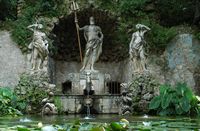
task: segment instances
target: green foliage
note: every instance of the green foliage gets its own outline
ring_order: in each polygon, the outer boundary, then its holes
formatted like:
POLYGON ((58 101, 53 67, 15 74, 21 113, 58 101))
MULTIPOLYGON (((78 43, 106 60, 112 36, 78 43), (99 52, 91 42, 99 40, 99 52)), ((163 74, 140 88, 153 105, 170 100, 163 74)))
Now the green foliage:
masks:
POLYGON ((27 28, 27 26, 32 24, 36 22, 36 18, 41 17, 53 17, 61 15, 63 12, 60 11, 60 8, 58 8, 58 5, 62 4, 62 1, 52 0, 47 0, 49 1, 43 0, 35 1, 27 0, 24 8, 21 15, 17 20, 12 23, 14 23, 12 32, 12 36, 13 38, 19 46, 21 48, 22 52, 27 52, 28 50, 28 45, 31 41, 33 32, 29 31, 27 28))
MULTIPOLYGON (((186 0, 156 0, 156 2, 149 0, 101 0, 87 1, 77 0, 81 7, 88 7, 88 3, 92 3, 97 7, 101 8, 101 9, 110 11, 121 19, 118 23, 119 23, 117 30, 114 35, 117 42, 125 45, 128 50, 128 45, 130 41, 131 35, 135 30, 134 26, 138 23, 144 24, 148 26, 152 29, 147 35, 147 44, 145 49, 147 49, 146 53, 162 53, 165 48, 169 42, 177 33, 173 27, 169 28, 170 26, 187 23, 191 23, 194 12, 194 0, 190 1, 186 0), (151 11, 146 10, 147 7, 151 7, 151 11)), ((32 39, 32 33, 27 28, 28 25, 35 23, 35 17, 58 17, 62 16, 66 14, 68 9, 68 3, 64 0, 39 0, 35 1, 31 0, 26 0, 24 6, 22 10, 22 15, 15 21, 11 24, 12 28, 12 35, 14 39, 22 50, 23 52, 27 52, 28 50, 27 48, 32 39)), ((5 8, 7 4, 13 10, 16 5, 16 0, 0 0, 4 2, 5 8)), ((4 11, 0 12, 0 16, 2 16, 1 13, 7 13, 4 11)), ((197 33, 197 38, 200 38, 199 36, 197 33)), ((15 14, 12 10, 12 15, 15 14)), ((3 9, 3 5, 0 9, 3 9)), ((11 17, 6 14, 9 18, 11 17)))
POLYGON ((200 41, 200 31, 199 33, 195 33, 197 34, 195 35, 197 39, 199 39, 200 41))
POLYGON ((127 15, 130 15, 139 16, 139 12, 141 12, 145 5, 148 0, 121 0, 119 3, 119 12, 120 10, 121 14, 129 16, 127 15))
POLYGON ((152 52, 156 52, 163 51, 166 47, 169 42, 177 33, 175 29, 173 28, 167 28, 153 22, 152 22, 150 26, 151 30, 152 29, 148 34, 147 38, 149 39, 148 42, 148 46, 147 44, 148 48, 147 49, 152 52))
POLYGON ((58 112, 58 114, 63 114, 63 106, 61 101, 58 97, 54 97, 54 103, 57 108, 58 112))
POLYGON ((25 108, 24 103, 22 103, 22 102, 18 100, 18 98, 13 92, 10 88, 6 87, 0 87, 0 116, 7 115, 13 115, 11 116, 21 115, 21 112, 18 110, 21 110, 25 108))
POLYGON ((198 105, 198 101, 196 97, 193 93, 191 89, 185 84, 181 83, 179 83, 174 87, 173 87, 169 85, 161 85, 160 88, 160 94, 159 96, 155 96, 151 101, 149 105, 149 109, 158 111, 157 112, 157 114, 162 115, 186 115, 184 114, 192 115, 199 114, 200 109, 198 105))
POLYGON ((16 19, 17 13, 16 15, 17 11, 17 0, 0 0, 0 20, 12 19, 16 19))
MULTIPOLYGON (((42 78, 42 76, 39 81, 37 77, 36 77, 24 74, 20 77, 20 80, 18 85, 15 89, 15 91, 20 99, 20 100, 25 102, 26 104, 27 102, 27 109, 28 107, 31 111, 28 113, 36 113, 40 112, 41 106, 41 102, 46 96, 47 98, 47 91, 46 93, 44 87, 43 89, 42 81, 46 81, 46 78, 42 78)), ((28 110, 24 110, 22 111, 26 111, 28 110)))
POLYGON ((156 6, 159 14, 160 14, 160 18, 162 25, 166 25, 171 26, 177 25, 185 23, 192 23, 193 21, 195 10, 195 2, 196 0, 163 0, 157 0, 157 2, 156 6))
POLYGON ((127 131, 128 129, 129 124, 128 120, 127 122, 119 121, 121 122, 111 122, 110 124, 108 123, 109 124, 105 123, 107 124, 97 123, 82 123, 78 120, 77 120, 72 124, 74 125, 72 125, 68 128, 67 129, 71 131, 86 131, 84 130, 91 131, 106 131, 104 130, 109 131, 127 131))
POLYGON ((31 22, 26 19, 21 19, 17 20, 14 24, 15 27, 12 32, 12 36, 14 40, 19 46, 21 48, 22 52, 26 52, 27 50, 28 45, 30 42, 32 38, 31 35, 32 37, 32 32, 31 32, 26 28, 31 22))

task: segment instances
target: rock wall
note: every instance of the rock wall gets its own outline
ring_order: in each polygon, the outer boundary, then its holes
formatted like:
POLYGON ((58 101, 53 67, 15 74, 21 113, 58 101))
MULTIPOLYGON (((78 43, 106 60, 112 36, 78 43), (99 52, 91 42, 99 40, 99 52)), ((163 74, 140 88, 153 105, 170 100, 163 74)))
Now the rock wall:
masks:
POLYGON ((13 87, 18 84, 19 79, 21 72, 22 74, 25 70, 26 65, 25 58, 18 47, 16 45, 12 40, 8 31, 0 31, 0 87, 13 87))
POLYGON ((180 34, 170 42, 168 47, 166 49, 166 55, 167 65, 168 69, 166 73, 166 82, 172 83, 173 84, 177 82, 185 82, 197 92, 200 93, 200 43, 193 35, 189 34, 180 34))

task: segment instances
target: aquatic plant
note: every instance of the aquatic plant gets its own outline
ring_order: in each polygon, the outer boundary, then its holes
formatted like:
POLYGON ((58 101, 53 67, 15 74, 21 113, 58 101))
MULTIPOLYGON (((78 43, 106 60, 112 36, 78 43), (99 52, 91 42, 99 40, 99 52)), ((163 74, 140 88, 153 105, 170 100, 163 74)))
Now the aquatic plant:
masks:
POLYGON ((24 108, 25 108, 25 103, 18 101, 18 98, 13 92, 10 88, 6 87, 0 87, 0 116, 9 115, 15 116, 17 115, 21 115, 21 114, 20 110, 24 108))
POLYGON ((174 87, 173 87, 170 85, 161 85, 160 88, 160 95, 154 97, 151 101, 149 105, 149 109, 154 110, 157 114, 162 115, 199 115, 200 113, 200 109, 198 105, 198 100, 190 88, 184 83, 179 83, 174 87))

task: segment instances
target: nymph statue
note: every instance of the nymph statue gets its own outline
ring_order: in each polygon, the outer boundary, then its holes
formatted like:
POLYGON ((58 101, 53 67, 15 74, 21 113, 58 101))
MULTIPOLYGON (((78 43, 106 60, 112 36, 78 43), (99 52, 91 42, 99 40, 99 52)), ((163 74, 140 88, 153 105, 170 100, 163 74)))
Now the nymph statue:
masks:
POLYGON ((136 72, 140 72, 147 71, 146 63, 146 59, 144 47, 143 47, 146 43, 145 38, 144 40, 144 35, 148 30, 149 32, 150 28, 146 26, 141 24, 137 24, 136 27, 137 31, 132 34, 132 38, 130 43, 129 46, 129 52, 130 58, 133 63, 134 71, 136 72))
POLYGON ((33 31, 33 39, 31 43, 29 44, 28 48, 31 49, 32 53, 31 51, 31 58, 32 70, 39 70, 43 68, 43 63, 49 52, 48 49, 48 43, 46 34, 40 30, 44 27, 43 26, 42 24, 36 24, 38 23, 31 25, 30 24, 27 28, 32 31, 33 31))
POLYGON ((83 65, 80 71, 87 70, 95 71, 94 68, 94 63, 98 60, 100 55, 102 52, 103 35, 103 34, 100 27, 95 25, 95 22, 93 17, 90 17, 90 25, 87 25, 81 28, 79 28, 78 22, 79 21, 75 20, 77 28, 84 31, 84 36, 87 43, 86 45, 85 54, 84 56, 83 65))

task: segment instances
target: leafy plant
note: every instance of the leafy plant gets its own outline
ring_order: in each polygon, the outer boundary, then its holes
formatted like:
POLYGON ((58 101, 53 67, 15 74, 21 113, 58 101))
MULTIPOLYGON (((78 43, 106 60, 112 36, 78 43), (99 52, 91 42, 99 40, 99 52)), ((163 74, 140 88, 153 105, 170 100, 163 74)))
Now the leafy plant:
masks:
POLYGON ((195 12, 195 7, 196 3, 194 2, 197 0, 189 0, 191 1, 185 0, 157 0, 156 8, 160 15, 159 15, 162 25, 172 26, 181 24, 186 23, 192 23, 193 21, 194 16, 195 12))
POLYGON ((132 14, 137 16, 139 11, 141 11, 144 7, 146 3, 148 0, 122 0, 124 1, 120 1, 119 5, 119 9, 122 14, 128 15, 132 14))
POLYGON ((16 19, 17 13, 17 0, 0 0, 0 20, 12 19, 16 19))
POLYGON ((160 25, 154 22, 151 22, 150 24, 150 28, 152 29, 148 34, 147 39, 149 39, 148 45, 146 46, 148 46, 148 50, 150 50, 152 52, 156 52, 163 51, 166 47, 169 42, 177 33, 175 29, 173 28, 167 28, 160 25))
POLYGON ((200 40, 200 32, 198 33, 196 33, 196 38, 200 40))
POLYGON ((13 92, 10 88, 6 87, 0 87, 0 116, 7 115, 21 115, 21 113, 22 112, 18 111, 25 108, 26 107, 22 105, 25 103, 20 103, 22 102, 18 101, 18 98, 13 92))
MULTIPOLYGON (((47 81, 46 80, 46 77, 42 78, 42 75, 39 80, 37 77, 36 77, 25 74, 23 74, 20 78, 19 84, 18 85, 15 89, 15 91, 18 95, 18 96, 22 102, 23 101, 27 103, 27 108, 29 108, 29 113, 36 113, 40 112, 41 106, 41 102, 46 96, 47 98, 47 93, 43 87, 44 87, 43 82, 47 81)), ((26 111, 28 110, 23 110, 26 111)))
POLYGON ((149 105, 149 109, 154 110, 160 115, 183 115, 187 114, 189 115, 200 114, 200 109, 198 105, 198 101, 196 97, 193 93, 191 89, 184 83, 179 83, 174 87, 173 87, 169 85, 164 85, 160 86, 160 94, 159 96, 155 96, 151 101, 149 105))
POLYGON ((62 114, 63 112, 63 106, 61 101, 58 97, 54 97, 54 101, 56 108, 57 106, 58 114, 62 114))

